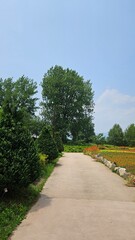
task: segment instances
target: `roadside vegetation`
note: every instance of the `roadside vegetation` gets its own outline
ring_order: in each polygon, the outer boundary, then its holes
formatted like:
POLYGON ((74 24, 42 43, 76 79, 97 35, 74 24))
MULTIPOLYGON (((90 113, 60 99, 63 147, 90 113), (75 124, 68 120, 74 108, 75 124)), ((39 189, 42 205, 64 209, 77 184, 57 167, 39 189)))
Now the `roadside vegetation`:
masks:
POLYGON ((115 146, 115 148, 111 150, 112 149, 108 150, 101 150, 101 155, 105 158, 111 161, 111 162, 115 162, 117 166, 123 167, 126 168, 127 171, 135 175, 135 148, 131 147, 133 148, 126 147, 122 147, 116 148, 115 146))
POLYGON ((87 148, 84 149, 84 154, 91 155, 89 156, 95 157, 97 154, 112 162, 116 164, 116 166, 126 168, 127 172, 129 172, 132 176, 132 174, 135 175, 135 147, 120 146, 108 145, 94 145, 96 146, 91 146, 87 148))
POLYGON ((64 152, 83 152, 84 148, 88 147, 88 145, 64 145, 64 152))
POLYGON ((83 152, 86 154, 94 154, 98 152, 107 158, 126 168, 133 173, 135 173, 134 156, 134 149, 130 147, 135 147, 135 125, 131 124, 124 132, 119 124, 115 124, 109 132, 106 138, 103 133, 95 134, 93 121, 94 101, 93 102, 94 93, 92 89, 92 85, 90 80, 86 80, 75 71, 71 69, 64 69, 60 66, 56 65, 48 70, 44 75, 41 83, 42 89, 42 100, 39 104, 35 95, 37 92, 37 83, 27 77, 23 76, 16 80, 10 78, 4 79, 0 79, 0 240, 6 240, 15 228, 22 220, 28 211, 38 198, 44 184, 46 180, 53 170, 56 163, 63 151, 68 152, 83 152), (120 148, 121 145, 126 145, 125 149, 120 148), (111 146, 110 144, 116 145, 120 147, 111 146))
POLYGON ((58 158, 49 163, 48 162, 44 163, 43 158, 45 161, 45 156, 41 155, 40 157, 42 168, 42 173, 39 179, 37 179, 34 183, 30 184, 27 188, 21 188, 21 190, 17 190, 11 193, 4 191, 3 192, 0 199, 0 239, 3 240, 7 240, 8 238, 12 233, 12 232, 17 226, 23 220, 26 215, 28 211, 37 200, 38 199, 40 195, 40 191, 41 191, 48 177, 49 177, 53 170, 58 160, 58 158))
POLYGON ((37 98, 34 97, 37 87, 34 81, 23 76, 15 82, 10 78, 4 80, 0 79, 0 240, 6 240, 12 232, 25 216, 28 211, 38 198, 45 182, 50 175, 54 168, 58 159, 62 155, 61 150, 63 148, 63 144, 57 132, 57 144, 54 139, 51 127, 35 115, 37 98), (58 150, 57 145, 61 147, 58 150))

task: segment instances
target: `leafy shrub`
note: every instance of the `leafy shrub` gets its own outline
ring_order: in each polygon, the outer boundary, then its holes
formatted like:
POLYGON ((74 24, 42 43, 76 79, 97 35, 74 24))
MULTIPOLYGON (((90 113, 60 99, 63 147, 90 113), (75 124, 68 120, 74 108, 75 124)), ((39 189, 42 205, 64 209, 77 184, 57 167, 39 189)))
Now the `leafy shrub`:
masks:
POLYGON ((0 123, 0 140, 1 138, 0 145, 0 188, 1 190, 6 187, 7 189, 12 190, 19 187, 25 187, 37 179, 40 174, 40 170, 39 159, 34 143, 34 142, 28 130, 20 123, 14 123, 13 118, 9 119, 3 118, 1 122, 0 123))
POLYGON ((56 158, 58 157, 58 151, 55 143, 54 140, 51 135, 49 131, 45 126, 42 130, 42 131, 38 139, 38 143, 39 151, 42 153, 47 155, 48 156, 48 160, 51 161, 56 158))
MULTIPOLYGON (((49 177, 53 170, 58 160, 58 159, 50 163, 45 163, 44 173, 39 181, 33 184, 30 184, 27 188, 23 189, 20 189, 20 191, 13 194, 13 196, 9 196, 8 193, 4 195, 0 202, 0 240, 5 240, 10 239, 10 235, 12 232, 21 222, 25 217, 27 212, 32 206, 35 202, 39 196, 39 194, 43 187, 48 177, 49 177)), ((40 156, 43 161, 44 157, 45 156, 40 154, 40 156)))
POLYGON ((67 152, 83 152, 84 148, 88 147, 85 145, 64 145, 64 151, 67 152))
POLYGON ((64 148, 62 140, 60 136, 59 132, 55 132, 54 134, 54 138, 57 148, 59 152, 63 152, 64 150, 64 148))
POLYGON ((41 170, 44 170, 46 165, 47 157, 47 155, 40 153, 39 156, 40 160, 40 164, 41 170))

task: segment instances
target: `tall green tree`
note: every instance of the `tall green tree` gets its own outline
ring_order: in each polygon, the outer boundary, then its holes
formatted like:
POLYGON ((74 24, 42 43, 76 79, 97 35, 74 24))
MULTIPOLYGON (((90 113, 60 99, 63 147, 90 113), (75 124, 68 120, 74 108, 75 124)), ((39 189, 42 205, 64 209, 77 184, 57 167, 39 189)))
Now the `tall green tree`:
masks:
POLYGON ((108 138, 107 139, 108 143, 118 146, 122 146, 124 142, 124 135, 122 129, 119 124, 114 124, 114 126, 110 130, 108 134, 108 138))
MULTIPOLYGON (((63 142, 66 142, 66 137, 67 139, 68 134, 72 134, 74 140, 77 139, 81 130, 84 119, 89 118, 91 119, 93 111, 94 106, 93 99, 94 94, 92 90, 92 86, 90 81, 84 81, 83 77, 79 76, 77 72, 69 69, 64 69, 60 66, 56 66, 49 69, 43 78, 42 85, 43 90, 42 91, 43 103, 42 101, 43 111, 43 115, 46 122, 51 125, 55 132, 61 132, 63 142)), ((92 124, 92 129, 95 126, 92 124)))
POLYGON ((4 79, 0 78, 0 107, 1 107, 3 99, 4 92, 3 91, 3 80, 4 79))
POLYGON ((103 133, 100 133, 94 136, 93 137, 93 142, 97 144, 105 144, 106 143, 106 139, 103 133))
POLYGON ((37 99, 35 96, 35 95, 37 92, 37 84, 32 80, 24 76, 23 76, 16 81, 13 81, 12 77, 4 80, 0 79, 0 107, 3 108, 4 101, 5 102, 9 102, 9 109, 8 109, 12 114, 15 120, 16 119, 18 121, 25 121, 25 124, 28 124, 29 120, 34 114, 36 110, 36 103, 37 99))
POLYGON ((35 114, 35 110, 37 109, 36 105, 36 101, 39 99, 34 95, 37 93, 37 83, 33 81, 34 80, 27 78, 29 77, 22 76, 14 83, 15 85, 15 91, 16 97, 17 95, 16 101, 18 105, 18 108, 20 105, 21 109, 30 114, 33 115, 35 114))
POLYGON ((30 119, 29 124, 29 129, 32 135, 36 138, 39 136, 42 130, 42 129, 45 125, 44 121, 39 117, 41 116, 34 116, 30 119))
POLYGON ((124 133, 125 139, 127 145, 132 147, 135 146, 135 124, 130 124, 126 129, 124 133))
POLYGON ((64 151, 64 148, 62 140, 59 132, 55 132, 54 134, 54 138, 57 148, 60 153, 64 151))
POLYGON ((33 182, 39 176, 40 172, 39 158, 32 138, 30 133, 24 124, 21 118, 23 117, 22 112, 23 114, 21 107, 16 104, 15 94, 14 89, 14 85, 10 79, 5 83, 7 84, 6 89, 4 93, 4 98, 2 104, 2 110, 0 120, 0 178, 0 190, 6 187, 10 190, 13 190, 19 187, 26 187, 28 184, 33 182))

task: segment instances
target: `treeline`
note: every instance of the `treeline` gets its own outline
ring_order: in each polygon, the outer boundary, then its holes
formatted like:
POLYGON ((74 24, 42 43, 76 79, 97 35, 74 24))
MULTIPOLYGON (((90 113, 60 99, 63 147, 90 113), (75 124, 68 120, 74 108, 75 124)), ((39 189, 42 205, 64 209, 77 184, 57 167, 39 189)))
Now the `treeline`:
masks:
POLYGON ((42 113, 43 119, 46 124, 50 125, 54 132, 60 132, 63 142, 66 143, 70 138, 74 142, 80 141, 89 142, 91 141, 91 138, 94 134, 93 113, 94 105, 93 98, 94 94, 90 80, 86 80, 81 76, 79 76, 77 72, 69 69, 64 69, 59 66, 55 66, 48 70, 48 72, 44 75, 42 83, 42 95, 43 99, 42 104, 42 113))
POLYGON ((125 130, 124 132, 119 124, 115 124, 110 130, 108 134, 108 138, 107 139, 109 143, 114 145, 121 146, 131 146, 131 147, 135 146, 135 124, 130 124, 125 130))
POLYGON ((134 147, 135 145, 135 124, 132 123, 123 131, 120 125, 118 124, 114 124, 114 126, 109 130, 107 138, 101 133, 93 137, 93 141, 98 144, 105 144, 103 143, 119 146, 125 146, 134 147))
POLYGON ((5 79, 0 79, 0 191, 7 189, 11 191, 17 188, 26 187, 40 177, 42 171, 43 165, 39 155, 43 153, 48 162, 53 160, 58 157, 59 153, 64 150, 63 143, 66 143, 70 138, 74 141, 81 141, 88 142, 92 141, 92 136, 94 136, 94 127, 92 114, 94 106, 92 86, 90 81, 84 81, 83 77, 80 77, 77 72, 69 69, 64 69, 59 66, 55 66, 48 70, 48 71, 44 76, 41 84, 42 86, 42 95, 43 99, 39 106, 37 106, 37 98, 35 97, 37 92, 37 83, 27 77, 23 76, 15 81, 11 78, 5 79), (40 114, 36 115, 38 108, 40 108, 40 114))

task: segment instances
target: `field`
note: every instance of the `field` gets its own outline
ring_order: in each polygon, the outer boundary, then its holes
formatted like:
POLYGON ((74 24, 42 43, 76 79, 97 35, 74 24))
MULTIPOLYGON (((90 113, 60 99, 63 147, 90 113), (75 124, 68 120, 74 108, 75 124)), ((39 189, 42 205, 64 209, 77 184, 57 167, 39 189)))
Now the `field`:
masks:
POLYGON ((95 146, 84 149, 84 153, 90 155, 97 154, 97 153, 99 154, 108 160, 112 161, 110 162, 115 162, 117 166, 123 167, 126 168, 127 171, 135 175, 135 148, 121 147, 112 146, 106 145, 108 146, 95 146))

